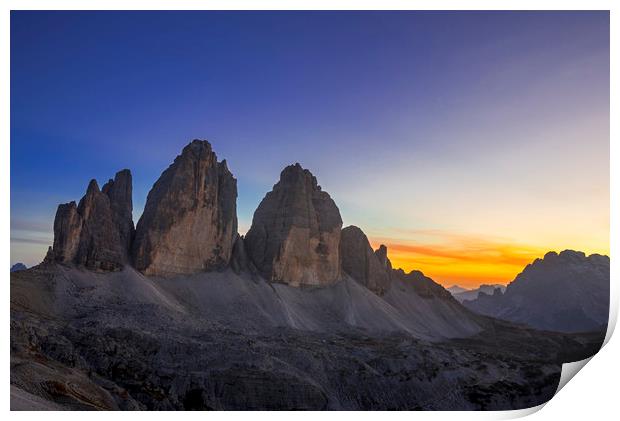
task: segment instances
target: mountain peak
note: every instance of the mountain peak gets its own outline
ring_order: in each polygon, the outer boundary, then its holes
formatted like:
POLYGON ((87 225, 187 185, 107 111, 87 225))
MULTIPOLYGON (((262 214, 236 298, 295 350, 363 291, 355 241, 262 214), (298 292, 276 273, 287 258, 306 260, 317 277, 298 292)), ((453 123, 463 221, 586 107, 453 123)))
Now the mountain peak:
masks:
POLYGON ((315 189, 321 191, 321 186, 319 186, 316 178, 311 171, 302 167, 299 163, 295 163, 287 166, 281 171, 279 183, 277 184, 289 184, 294 185, 297 183, 305 183, 315 189))
POLYGON ((188 274, 222 268, 229 264, 237 233, 236 199, 237 195, 236 181, 228 169, 225 162, 218 163, 216 154, 212 150, 210 143, 205 140, 194 139, 162 174, 148 194, 144 211, 137 225, 133 249, 134 264, 137 269, 148 275, 169 276, 188 274))
MULTIPOLYGON (((385 260, 381 260, 377 252, 373 251, 367 237, 359 227, 355 226, 348 226, 341 230, 340 251, 343 271, 353 278, 356 281, 379 295, 385 294, 390 284, 390 277, 391 265, 388 266, 385 260)), ((386 250, 385 254, 385 258, 389 263, 386 250)))
POLYGON ((582 251, 565 250, 559 253, 553 252, 546 253, 543 259, 537 259, 526 267, 507 287, 503 294, 493 291, 492 295, 481 295, 477 300, 464 302, 470 309, 490 316, 504 318, 508 320, 527 324, 540 329, 573 332, 597 329, 607 323, 609 311, 609 260, 597 255, 586 256, 582 251))
POLYGON ((248 255, 261 274, 268 280, 281 282, 297 286, 304 285, 323 285, 332 283, 340 279, 340 262, 339 249, 342 221, 339 210, 334 202, 326 192, 321 191, 316 179, 309 170, 304 169, 297 163, 283 169, 279 180, 263 199, 254 213, 252 224, 245 238, 248 255))
POLYGON ((18 262, 11 266, 10 271, 11 272, 16 272, 18 271, 27 270, 27 266, 24 264, 20 262, 18 262))
POLYGON ((100 192, 100 190, 97 182, 96 179, 91 179, 88 185, 86 193, 88 195, 94 194, 100 192))
POLYGON ((131 238, 133 234, 133 222, 131 218, 131 176, 127 177, 128 170, 124 170, 117 173, 115 180, 123 180, 124 185, 123 190, 130 194, 117 195, 114 186, 117 181, 110 180, 101 192, 95 179, 90 181, 85 195, 81 199, 78 205, 73 201, 58 206, 54 222, 54 243, 51 251, 49 251, 44 261, 78 265, 92 270, 107 271, 113 271, 121 269, 129 261, 129 249, 131 238))

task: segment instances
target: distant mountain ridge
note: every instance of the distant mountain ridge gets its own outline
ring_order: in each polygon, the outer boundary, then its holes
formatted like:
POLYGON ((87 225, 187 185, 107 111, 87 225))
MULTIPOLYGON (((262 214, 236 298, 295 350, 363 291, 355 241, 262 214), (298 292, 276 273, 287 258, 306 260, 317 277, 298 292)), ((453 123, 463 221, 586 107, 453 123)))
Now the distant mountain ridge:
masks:
POLYGON ((450 287, 446 288, 450 293, 454 295, 455 294, 461 293, 469 290, 467 289, 455 284, 450 287))
POLYGON ((607 324, 609 313, 610 257, 597 254, 587 256, 582 252, 567 250, 560 253, 548 252, 543 259, 537 259, 526 267, 507 287, 504 293, 496 291, 492 294, 481 293, 476 300, 462 302, 466 307, 482 314, 514 322, 526 324, 539 329, 572 332, 584 331, 600 329, 607 324))
POLYGON ((24 264, 20 262, 19 262, 11 266, 10 272, 14 272, 18 271, 27 270, 27 266, 24 264))
POLYGON ((479 293, 483 293, 491 295, 495 289, 499 289, 502 293, 506 290, 506 286, 501 284, 481 284, 478 288, 470 289, 463 288, 457 285, 447 288, 447 289, 452 295, 455 298, 461 303, 466 300, 474 300, 478 297, 479 293))

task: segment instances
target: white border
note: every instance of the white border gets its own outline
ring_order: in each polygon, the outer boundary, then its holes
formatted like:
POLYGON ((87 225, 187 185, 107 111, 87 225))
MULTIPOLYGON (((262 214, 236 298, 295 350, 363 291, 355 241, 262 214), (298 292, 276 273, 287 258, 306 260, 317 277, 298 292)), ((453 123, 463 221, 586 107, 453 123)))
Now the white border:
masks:
MULTIPOLYGON (((618 25, 620 20, 616 15, 620 9, 614 1, 535 1, 531 0, 507 1, 420 0, 416 1, 394 0, 373 1, 363 0, 317 0, 313 1, 251 0, 212 0, 208 1, 188 0, 169 1, 163 0, 92 0, 88 1, 68 0, 51 1, 39 0, 4 0, 2 4, 0 47, 3 98, 0 104, 0 127, 4 133, 0 167, 3 173, 0 181, 1 197, 10 197, 10 94, 10 10, 207 10, 372 10, 376 9, 395 10, 610 10, 611 20, 611 144, 610 148, 611 170, 610 192, 611 196, 611 255, 615 256, 620 235, 618 221, 620 214, 618 191, 620 184, 618 126, 618 101, 618 85, 613 76, 619 74, 618 57, 618 25)), ((540 412, 533 416, 547 419, 561 417, 568 419, 600 418, 605 419, 618 413, 615 404, 617 385, 619 347, 614 339, 587 365, 592 368, 579 375, 588 378, 572 382, 540 412)), ((8 270, 10 262, 10 208, 7 204, 0 208, 1 215, 0 234, 2 238, 0 268, 5 268, 0 283, 4 299, 3 324, 5 331, 2 353, 4 364, 2 368, 3 374, 2 401, 5 411, 9 410, 9 315, 9 281, 8 270)), ((520 417, 536 411, 545 405, 530 410, 490 412, 422 412, 411 414, 407 412, 389 413, 391 417, 404 419, 413 416, 425 419, 502 419, 520 417)), ((217 419, 231 419, 244 416, 275 419, 282 419, 292 417, 309 419, 320 415, 311 412, 293 414, 285 412, 218 412, 207 415, 217 419)), ((616 323, 618 310, 618 261, 611 258, 611 290, 612 302, 607 342, 616 323)), ((165 419, 170 414, 160 413, 93 413, 92 417, 129 417, 165 419)), ((340 413, 330 412, 319 416, 329 418, 354 416, 359 419, 385 417, 385 413, 370 412, 340 413)), ((43 415, 52 419, 83 417, 81 413, 50 413, 43 415)), ((205 417, 204 413, 183 412, 176 415, 195 419, 205 417)), ((10 415, 16 419, 26 419, 34 415, 26 412, 14 412, 10 415)))

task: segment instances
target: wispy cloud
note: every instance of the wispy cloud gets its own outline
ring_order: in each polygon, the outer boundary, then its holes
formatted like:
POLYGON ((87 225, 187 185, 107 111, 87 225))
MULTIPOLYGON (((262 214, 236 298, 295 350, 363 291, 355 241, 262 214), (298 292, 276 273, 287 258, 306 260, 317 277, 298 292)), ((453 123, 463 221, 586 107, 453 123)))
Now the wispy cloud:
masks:
POLYGON ((37 238, 31 238, 15 237, 11 237, 10 239, 11 243, 24 243, 28 244, 47 245, 51 245, 52 243, 51 239, 37 238))
POLYGON ((10 224, 11 228, 11 231, 24 231, 42 233, 49 233, 52 231, 52 227, 48 221, 37 221, 25 219, 17 218, 11 218, 10 224))

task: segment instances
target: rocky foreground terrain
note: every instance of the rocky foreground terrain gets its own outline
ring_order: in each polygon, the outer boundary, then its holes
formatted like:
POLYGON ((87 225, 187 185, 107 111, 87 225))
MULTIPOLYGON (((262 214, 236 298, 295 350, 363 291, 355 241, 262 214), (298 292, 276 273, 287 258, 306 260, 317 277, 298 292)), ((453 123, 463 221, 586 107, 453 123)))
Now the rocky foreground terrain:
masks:
POLYGON ((467 309, 444 288, 420 272, 392 268, 385 245, 373 250, 362 229, 352 226, 342 228, 342 217, 333 199, 319 185, 315 176, 298 164, 288 166, 260 204, 245 239, 237 233, 236 182, 225 161, 218 162, 209 142, 196 140, 187 145, 151 189, 141 218, 133 229, 131 171, 123 169, 100 189, 93 179, 79 203, 71 202, 59 205, 54 224, 54 242, 41 265, 11 273, 11 403, 12 409, 515 409, 538 405, 553 396, 560 378, 561 364, 594 355, 602 343, 606 326, 598 324, 594 332, 569 334, 541 331, 484 316, 467 309))
POLYGON ((348 278, 324 289, 301 289, 236 274, 230 270, 203 274, 181 279, 152 279, 128 268, 121 272, 100 274, 53 265, 45 265, 11 274, 11 403, 13 409, 420 409, 432 410, 509 409, 535 406, 551 398, 559 381, 562 362, 582 359, 597 352, 604 334, 564 334, 536 331, 472 314, 467 322, 459 322, 458 309, 443 304, 446 321, 425 319, 403 307, 406 300, 422 314, 442 305, 440 297, 422 298, 404 285, 394 284, 384 297, 397 296, 389 303, 348 278))

